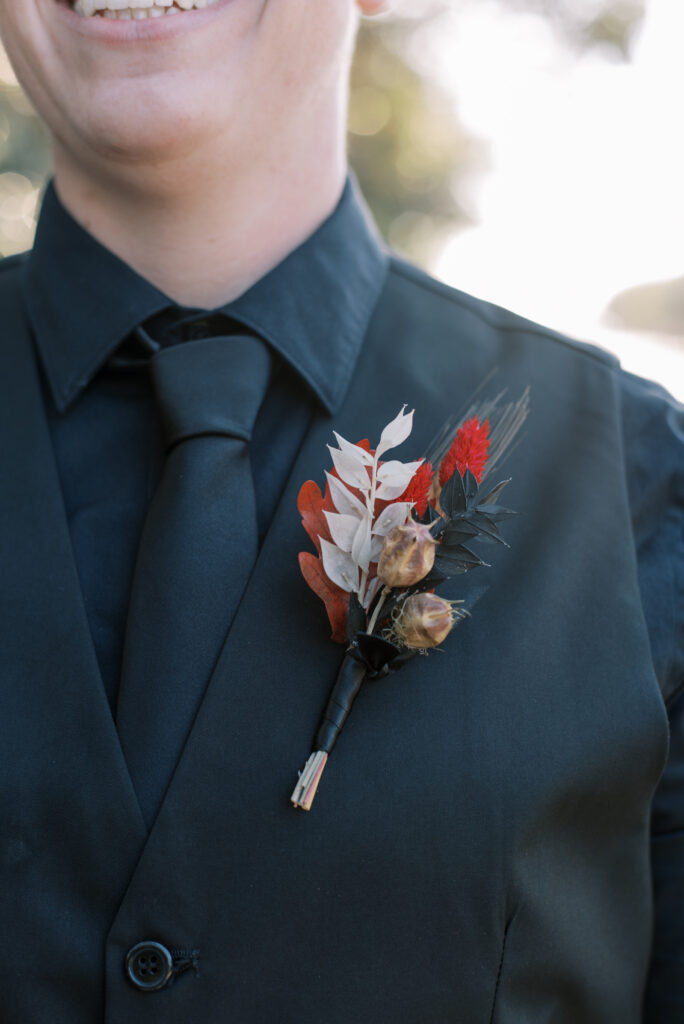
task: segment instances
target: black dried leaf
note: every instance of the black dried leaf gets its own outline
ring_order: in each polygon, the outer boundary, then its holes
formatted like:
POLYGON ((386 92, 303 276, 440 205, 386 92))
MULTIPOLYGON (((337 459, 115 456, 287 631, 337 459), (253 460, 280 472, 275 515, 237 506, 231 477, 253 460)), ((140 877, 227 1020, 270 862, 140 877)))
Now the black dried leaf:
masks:
POLYGON ((516 511, 497 504, 478 504, 476 511, 479 513, 496 522, 512 518, 517 515, 516 511))
POLYGON ((476 525, 468 520, 466 512, 465 517, 460 517, 454 521, 448 524, 442 536, 441 549, 443 549, 459 545, 477 536, 480 531, 476 525))
POLYGON ((440 495, 439 501, 443 511, 447 518, 452 518, 460 513, 465 511, 467 507, 466 494, 464 487, 464 483, 457 468, 442 489, 440 495))
POLYGON ((431 528, 431 533, 434 540, 439 541, 448 527, 450 522, 447 518, 439 516, 439 525, 433 526, 431 528))
POLYGON ((428 503, 427 511, 425 515, 422 520, 426 525, 430 525, 438 520, 444 518, 434 509, 432 505, 428 503))
POLYGON ((422 580, 415 584, 407 591, 407 595, 419 594, 434 589, 446 581, 448 577, 434 566, 430 573, 422 580))
POLYGON ((402 652, 401 648, 380 636, 376 634, 362 633, 357 634, 354 640, 354 647, 350 654, 354 659, 365 664, 371 677, 375 677, 385 674, 389 671, 392 664, 402 652))
POLYGON ((444 573, 448 576, 462 574, 474 568, 488 565, 467 547, 460 545, 452 549, 441 550, 436 554, 435 564, 439 571, 444 573))
POLYGON ((506 547, 510 547, 503 538, 495 525, 493 524, 490 530, 483 529, 479 531, 476 539, 479 543, 490 544, 500 544, 506 547))
POLYGON ((467 468, 463 478, 463 485, 465 493, 467 506, 470 507, 475 504, 475 500, 478 495, 478 483, 476 478, 469 468, 467 468))
POLYGON ((478 510, 471 513, 469 522, 473 527, 477 534, 479 539, 484 541, 489 540, 496 543, 500 543, 507 545, 502 536, 495 522, 491 521, 488 517, 480 514, 478 510))
POLYGON ((486 505, 495 504, 506 486, 511 482, 511 478, 502 481, 491 491, 483 498, 481 500, 480 505, 486 505))
POLYGON ((404 590, 394 592, 385 600, 379 620, 377 628, 383 623, 390 618, 395 608, 404 600, 408 593, 408 591, 402 591, 404 590))
POLYGON ((347 642, 352 643, 357 633, 364 631, 366 626, 366 614, 356 594, 352 593, 350 599, 346 629, 347 642))

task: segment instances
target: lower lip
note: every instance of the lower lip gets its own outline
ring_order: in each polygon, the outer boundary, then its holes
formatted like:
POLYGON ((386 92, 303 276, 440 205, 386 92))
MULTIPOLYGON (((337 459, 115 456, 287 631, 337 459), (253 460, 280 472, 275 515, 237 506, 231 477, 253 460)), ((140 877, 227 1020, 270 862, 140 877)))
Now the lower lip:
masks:
POLYGON ((57 15, 69 28, 90 39, 104 42, 121 43, 140 41, 146 42, 169 39, 193 28, 200 28, 211 22, 227 7, 239 2, 241 0, 221 0, 202 9, 182 11, 175 15, 153 18, 123 20, 92 16, 84 16, 74 13, 68 0, 54 0, 57 15))

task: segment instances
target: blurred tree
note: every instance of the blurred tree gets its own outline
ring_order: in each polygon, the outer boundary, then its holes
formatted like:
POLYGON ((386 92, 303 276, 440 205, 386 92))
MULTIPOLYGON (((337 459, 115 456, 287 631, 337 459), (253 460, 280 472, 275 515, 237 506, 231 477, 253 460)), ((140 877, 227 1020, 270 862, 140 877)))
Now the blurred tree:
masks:
POLYGON ((628 58, 636 31, 643 20, 645 0, 508 0, 508 6, 534 13, 546 18, 567 43, 581 50, 596 47, 614 51, 615 55, 623 59, 628 58))
POLYGON ((410 66, 404 52, 408 29, 405 24, 383 23, 381 27, 365 25, 360 35, 353 72, 349 122, 349 157, 381 231, 394 247, 427 264, 443 233, 453 229, 454 223, 468 222, 468 211, 459 194, 459 184, 483 158, 484 150, 459 123, 452 99, 410 66))
POLYGON ((466 10, 478 4, 497 5, 507 11, 514 10, 539 16, 548 22, 565 43, 581 50, 596 47, 613 48, 618 56, 624 59, 630 55, 633 38, 644 17, 647 0, 393 0, 394 21, 414 22, 428 18, 437 18, 445 12, 466 10))
POLYGON ((0 50, 0 255, 7 255, 24 250, 31 244, 35 227, 36 210, 41 189, 50 167, 49 143, 47 133, 18 84, 4 52, 0 50))
MULTIPOLYGON (((362 25, 353 72, 350 114, 350 160, 383 234, 391 245, 423 265, 429 264, 432 254, 439 250, 443 237, 470 220, 465 190, 470 177, 487 166, 486 146, 467 132, 459 120, 454 99, 412 67, 410 50, 417 22, 432 21, 432 31, 440 31, 440 18, 456 9, 465 9, 479 0, 398 0, 393 17, 368 21, 362 25)), ((534 14, 548 21, 566 44, 583 51, 599 48, 621 59, 629 59, 630 46, 644 14, 645 0, 492 0, 503 6, 534 14)))

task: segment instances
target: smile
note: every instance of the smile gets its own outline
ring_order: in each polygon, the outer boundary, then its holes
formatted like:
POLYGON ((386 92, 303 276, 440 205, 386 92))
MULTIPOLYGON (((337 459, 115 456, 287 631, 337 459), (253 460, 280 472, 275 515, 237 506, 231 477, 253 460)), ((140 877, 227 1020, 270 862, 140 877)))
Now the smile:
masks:
POLYGON ((74 12, 84 17, 96 17, 120 20, 140 20, 150 18, 156 18, 204 8, 219 2, 219 0, 73 0, 71 6, 74 12))

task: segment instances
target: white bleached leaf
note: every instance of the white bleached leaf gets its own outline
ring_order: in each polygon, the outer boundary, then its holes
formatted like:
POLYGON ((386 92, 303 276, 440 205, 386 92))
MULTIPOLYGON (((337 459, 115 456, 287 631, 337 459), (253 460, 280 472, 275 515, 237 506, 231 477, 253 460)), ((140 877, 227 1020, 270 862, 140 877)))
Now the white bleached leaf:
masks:
POLYGON ((369 583, 365 597, 363 598, 362 605, 364 609, 368 609, 380 586, 380 581, 376 576, 369 583))
POLYGON ((324 570, 329 579, 347 592, 357 591, 359 582, 359 576, 357 566, 349 554, 342 551, 333 544, 321 537, 320 539, 322 560, 324 570))
POLYGON ((379 486, 376 492, 377 499, 393 501, 403 494, 415 473, 422 463, 421 461, 410 463, 402 463, 398 461, 390 461, 383 464, 378 471, 379 486))
POLYGON ((422 460, 410 463, 405 463, 395 460, 383 463, 379 468, 377 475, 378 482, 383 483, 399 483, 402 479, 407 486, 419 467, 422 465, 422 460))
POLYGON ((402 444, 408 437, 412 431, 413 423, 413 410, 407 414, 403 413, 406 406, 403 406, 399 414, 383 430, 380 441, 377 447, 376 454, 379 458, 387 451, 402 444))
POLYGON ((411 508, 411 503, 407 502, 396 502, 386 507, 376 521, 373 527, 372 531, 375 536, 384 537, 395 527, 405 523, 411 508))
POLYGON ((378 562, 385 542, 385 536, 378 536, 372 535, 370 562, 378 562))
POLYGON ((336 477, 331 474, 326 472, 326 477, 330 487, 331 497, 336 511, 342 514, 360 516, 365 514, 366 509, 363 503, 336 477))
POLYGON ((335 437, 338 443, 340 450, 346 453, 356 460, 361 464, 369 466, 373 466, 374 457, 363 448, 344 439, 337 432, 333 431, 335 437))
POLYGON ((376 492, 376 498, 379 500, 394 501, 402 495, 406 489, 406 486, 400 483, 392 483, 388 482, 380 485, 376 492))
POLYGON ((336 513, 325 511, 324 514, 326 518, 334 544, 343 551, 349 553, 352 551, 353 542, 357 532, 359 524, 359 517, 350 515, 336 513))
POLYGON ((365 463, 361 463, 353 456, 332 447, 328 446, 334 466, 340 478, 347 484, 352 487, 358 488, 365 492, 370 490, 371 483, 365 463))
POLYGON ((351 552, 351 556, 354 562, 360 567, 363 572, 367 572, 370 564, 371 548, 371 518, 369 513, 365 517, 360 520, 354 539, 351 552))
POLYGON ((409 485, 417 469, 423 464, 419 462, 402 463, 398 462, 388 462, 381 466, 379 475, 388 466, 387 472, 383 476, 376 491, 376 497, 383 501, 392 502, 401 497, 404 491, 409 485))

